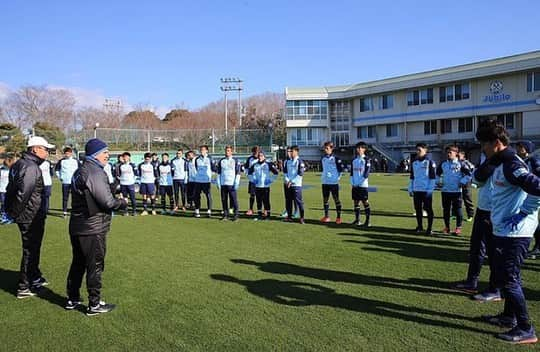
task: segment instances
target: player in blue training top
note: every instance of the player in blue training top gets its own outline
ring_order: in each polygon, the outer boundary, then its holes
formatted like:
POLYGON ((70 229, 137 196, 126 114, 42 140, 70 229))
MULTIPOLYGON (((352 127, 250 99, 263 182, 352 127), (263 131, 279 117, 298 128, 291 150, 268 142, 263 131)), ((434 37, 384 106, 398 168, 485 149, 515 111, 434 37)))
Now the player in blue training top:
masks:
POLYGON ((175 204, 173 193, 173 180, 172 175, 173 171, 173 167, 169 160, 169 156, 168 153, 163 153, 161 156, 161 160, 162 160, 157 169, 157 171, 159 182, 159 192, 161 200, 162 214, 167 214, 166 205, 166 197, 169 197, 170 207, 169 214, 174 214, 175 204))
POLYGON ((299 147, 295 145, 291 147, 292 152, 291 155, 291 159, 285 161, 283 170, 285 183, 287 188, 286 201, 287 215, 286 222, 292 222, 293 210, 293 203, 296 203, 300 216, 299 222, 303 224, 305 223, 304 216, 304 206, 302 196, 302 185, 303 177, 306 167, 304 161, 299 158, 299 147))
MULTIPOLYGON (((136 177, 138 176, 138 172, 137 168, 134 163, 131 162, 130 158, 131 156, 129 152, 123 152, 121 161, 122 160, 121 164, 117 168, 117 177, 119 180, 121 193, 123 198, 127 198, 129 196, 131 203, 132 211, 132 215, 136 217, 136 206, 135 189, 136 177)), ((124 214, 125 216, 129 215, 127 207, 124 214)))
POLYGON ((143 199, 143 212, 140 214, 143 216, 148 215, 148 203, 151 203, 151 209, 152 215, 156 215, 155 206, 155 181, 158 177, 157 170, 151 163, 151 153, 148 152, 144 154, 144 161, 138 165, 138 173, 140 177, 140 193, 143 199))
POLYGON ((279 172, 273 163, 267 161, 264 153, 261 149, 258 154, 257 162, 252 165, 249 170, 249 176, 250 180, 255 186, 258 217, 253 220, 257 221, 270 219, 271 215, 270 190, 270 186, 276 179, 279 172), (263 205, 264 207, 264 213, 263 210, 263 205))
POLYGON ((354 205, 355 219, 353 223, 358 226, 369 227, 371 226, 370 220, 371 212, 368 196, 368 180, 371 169, 371 160, 366 156, 367 144, 361 141, 356 144, 356 157, 353 159, 350 172, 350 181, 352 188, 352 197, 354 205), (360 202, 362 202, 366 218, 365 222, 362 224, 360 221, 360 202))
POLYGON ((461 162, 457 156, 459 151, 457 146, 452 145, 446 147, 447 160, 443 161, 437 168, 437 174, 440 178, 443 214, 445 226, 443 233, 450 234, 450 215, 453 214, 456 216, 456 227, 453 233, 459 236, 462 232, 463 213, 462 210, 462 187, 470 182, 472 177, 471 171, 467 165, 461 162))
POLYGON ((203 145, 199 147, 200 155, 196 157, 194 162, 196 171, 194 200, 195 204, 195 217, 200 219, 201 192, 205 194, 207 201, 207 213, 209 218, 211 215, 212 204, 211 187, 212 175, 215 170, 215 166, 212 159, 208 154, 208 146, 203 145))
POLYGON ((538 225, 538 209, 540 205, 540 178, 530 171, 525 163, 509 146, 509 135, 503 126, 492 120, 481 123, 476 133, 476 137, 488 159, 474 171, 474 177, 481 182, 491 181, 493 187, 491 199, 491 216, 494 238, 493 267, 496 287, 501 287, 505 298, 504 309, 502 313, 492 316, 483 316, 484 320, 492 324, 509 328, 509 332, 499 333, 496 337, 515 344, 537 343, 537 339, 534 328, 529 318, 527 306, 523 291, 520 270, 526 256, 532 236, 538 225))
POLYGON ((71 147, 67 147, 63 149, 64 157, 59 161, 57 163, 55 167, 56 174, 58 178, 62 184, 62 209, 64 218, 68 217, 67 216, 67 211, 69 195, 71 191, 71 185, 72 177, 75 172, 79 167, 79 162, 73 155, 73 151, 71 147))
MULTIPOLYGON (((516 144, 516 151, 518 155, 522 158, 529 168, 529 171, 533 173, 537 176, 540 176, 540 159, 536 156, 532 154, 535 149, 535 145, 530 141, 521 141, 516 144)), ((535 243, 532 249, 528 254, 528 258, 532 259, 536 259, 540 254, 540 227, 537 228, 534 234, 535 243)))
POLYGON ((195 160, 196 156, 194 151, 190 150, 186 154, 187 167, 188 171, 186 190, 186 195, 187 207, 190 209, 194 209, 195 191, 196 179, 197 171, 196 173, 195 160))
POLYGON ((423 210, 427 212, 428 224, 426 234, 431 235, 433 234, 432 230, 434 215, 432 204, 432 197, 436 182, 436 163, 427 157, 428 148, 425 143, 418 143, 416 146, 416 158, 413 162, 410 169, 410 179, 408 189, 409 195, 413 197, 417 223, 416 233, 424 233, 423 222, 423 210))
POLYGON ((237 192, 240 182, 242 167, 241 163, 237 159, 233 157, 233 147, 229 145, 225 147, 225 156, 218 161, 216 167, 217 178, 216 179, 216 185, 220 191, 221 197, 223 214, 221 220, 228 220, 229 214, 229 205, 232 204, 233 212, 233 216, 232 221, 237 221, 239 214, 239 209, 238 205, 237 192))
MULTIPOLYGON (((252 153, 247 159, 243 166, 245 174, 247 175, 252 165, 257 162, 258 158, 258 154, 261 149, 258 145, 251 148, 252 153)), ((253 215, 253 208, 256 196, 255 189, 255 185, 251 181, 248 181, 249 206, 249 210, 245 214, 249 216, 253 215)), ((249 176, 248 179, 249 180, 249 176)))
MULTIPOLYGON (((285 210, 281 213, 281 217, 286 219, 287 215, 286 205, 287 193, 287 184, 285 176, 283 179, 283 185, 285 204, 285 210)), ((292 158, 292 151, 291 147, 287 147, 286 152, 286 157, 281 166, 281 171, 283 171, 284 166, 287 160, 291 160, 292 158)), ((298 219, 299 215, 296 203, 294 202, 293 201, 294 213, 293 218, 298 219)))
POLYGON ((186 209, 186 191, 188 179, 188 161, 184 158, 183 153, 183 149, 177 149, 176 157, 171 160, 171 162, 173 169, 173 181, 174 197, 176 206, 175 211, 179 207, 181 199, 182 205, 182 210, 185 211, 186 209))
POLYGON ((344 167, 341 159, 333 154, 334 146, 332 142, 328 141, 324 143, 324 155, 321 159, 322 171, 321 178, 323 199, 324 215, 320 222, 327 223, 331 221, 329 214, 329 199, 331 193, 336 207, 337 216, 336 219, 336 224, 341 224, 342 222, 341 216, 342 206, 339 196, 339 183, 344 167))

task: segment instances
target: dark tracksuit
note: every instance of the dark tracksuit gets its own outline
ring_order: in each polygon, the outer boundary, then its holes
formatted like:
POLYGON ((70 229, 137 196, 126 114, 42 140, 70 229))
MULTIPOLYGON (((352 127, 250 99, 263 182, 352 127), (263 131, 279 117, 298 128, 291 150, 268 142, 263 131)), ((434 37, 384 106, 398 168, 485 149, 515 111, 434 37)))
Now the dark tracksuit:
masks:
POLYGON ((41 170, 38 166, 44 161, 32 153, 24 152, 20 160, 15 163, 10 170, 9 181, 6 191, 6 211, 14 220, 17 224, 21 233, 22 245, 22 255, 18 288, 20 290, 25 290, 31 288, 32 282, 40 278, 42 274, 39 268, 41 245, 44 233, 46 213, 43 207, 42 197, 44 188, 42 174, 41 170))
POLYGON ((239 214, 239 209, 237 195, 237 190, 239 186, 240 177, 242 165, 233 157, 229 158, 225 157, 218 161, 216 168, 217 177, 216 181, 220 189, 223 213, 225 218, 229 216, 229 207, 232 207, 234 211, 234 217, 237 218, 239 214))
POLYGON ((495 281, 495 287, 502 287, 505 300, 503 315, 511 319, 516 318, 518 327, 522 330, 527 331, 531 328, 526 302, 521 283, 521 267, 527 254, 532 235, 538 224, 538 209, 540 205, 540 179, 528 170, 526 165, 515 153, 513 149, 506 148, 482 164, 474 174, 475 178, 481 182, 485 182, 489 179, 493 185, 491 217, 494 237, 493 266, 495 281))
POLYGON ((300 218, 304 219, 304 208, 302 196, 302 181, 305 170, 305 163, 300 158, 290 159, 285 161, 283 170, 285 182, 290 184, 286 191, 286 202, 287 216, 290 220, 292 217, 293 203, 296 203, 300 214, 300 218))
POLYGON ((99 305, 101 289, 101 279, 104 268, 104 262, 106 251, 106 237, 110 228, 111 218, 111 212, 117 210, 124 209, 128 206, 124 200, 116 199, 111 192, 107 176, 102 167, 97 161, 87 158, 81 167, 76 172, 73 177, 72 213, 70 219, 69 230, 73 257, 67 280, 67 289, 68 299, 74 301, 80 301, 80 289, 83 277, 86 272, 86 284, 89 297, 89 306, 99 305))

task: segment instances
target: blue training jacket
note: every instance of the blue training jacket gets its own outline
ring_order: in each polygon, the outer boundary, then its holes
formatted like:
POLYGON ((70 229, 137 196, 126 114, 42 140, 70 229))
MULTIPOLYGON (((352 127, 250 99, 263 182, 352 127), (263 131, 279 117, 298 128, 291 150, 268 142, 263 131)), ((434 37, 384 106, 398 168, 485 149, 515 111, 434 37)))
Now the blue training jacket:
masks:
POLYGON ((435 187, 436 179, 436 166, 435 162, 425 156, 424 158, 417 158, 412 164, 410 170, 410 179, 408 187, 408 192, 425 192, 432 193, 435 187))
POLYGON ((353 187, 361 187, 368 188, 368 179, 371 168, 371 161, 365 156, 356 156, 353 160, 351 165, 350 176, 350 182, 353 187))
POLYGON ((322 170, 321 179, 321 184, 332 185, 339 184, 340 178, 342 173, 344 169, 343 165, 342 160, 333 154, 329 155, 324 155, 321 159, 322 170))
POLYGON ((235 157, 231 157, 229 158, 225 157, 218 161, 216 168, 217 177, 216 182, 218 187, 223 186, 234 186, 236 189, 239 185, 240 179, 242 166, 235 157))
POLYGON ((212 172, 216 170, 214 170, 214 165, 212 159, 209 155, 204 156, 200 155, 195 158, 195 163, 194 161, 196 171, 195 182, 200 183, 210 183, 212 179, 212 172))
POLYGON ((188 162, 185 158, 174 157, 171 162, 173 170, 173 180, 178 181, 178 180, 182 181, 187 182, 188 178, 188 162))
POLYGON ((162 161, 157 168, 159 183, 160 186, 172 186, 173 184, 173 180, 172 176, 173 168, 172 164, 168 161, 166 162, 162 161))
POLYGON ((262 162, 258 161, 250 167, 248 174, 251 182, 258 188, 268 188, 275 180, 279 172, 273 163, 265 161, 262 162))
POLYGON ((494 235, 501 237, 532 237, 538 225, 538 209, 540 205, 540 178, 531 173, 522 159, 518 157, 512 148, 507 148, 483 163, 474 173, 475 178, 481 182, 491 181, 493 186, 492 197, 491 219, 493 226, 494 235), (511 217, 522 212, 524 217, 514 230, 509 223, 511 217))
POLYGON ((286 160, 283 167, 284 179, 285 183, 292 182, 291 187, 302 187, 303 176, 305 171, 305 163, 298 157, 286 160))
POLYGON ((456 158, 457 159, 443 161, 437 168, 437 176, 440 176, 442 185, 441 191, 451 193, 461 193, 461 186, 468 184, 472 178, 471 171, 467 164, 462 162, 456 158))
POLYGON ((59 161, 56 165, 55 169, 57 177, 61 180, 62 184, 71 184, 72 177, 75 172, 79 167, 79 161, 73 157, 68 158, 64 158, 59 161))

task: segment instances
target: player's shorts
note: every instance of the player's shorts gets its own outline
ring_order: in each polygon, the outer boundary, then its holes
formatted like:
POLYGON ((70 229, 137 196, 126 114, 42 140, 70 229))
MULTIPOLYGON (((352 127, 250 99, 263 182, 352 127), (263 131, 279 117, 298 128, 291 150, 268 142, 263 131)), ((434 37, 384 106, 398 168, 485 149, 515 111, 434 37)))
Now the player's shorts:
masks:
POLYGON ((248 194, 252 196, 255 196, 256 192, 256 187, 254 183, 250 182, 249 181, 248 188, 248 194))
POLYGON ((155 193, 155 184, 153 183, 141 183, 140 186, 140 194, 143 195, 154 195, 155 193))
POLYGON ((352 199, 355 201, 364 201, 368 200, 368 188, 366 187, 352 187, 352 199))

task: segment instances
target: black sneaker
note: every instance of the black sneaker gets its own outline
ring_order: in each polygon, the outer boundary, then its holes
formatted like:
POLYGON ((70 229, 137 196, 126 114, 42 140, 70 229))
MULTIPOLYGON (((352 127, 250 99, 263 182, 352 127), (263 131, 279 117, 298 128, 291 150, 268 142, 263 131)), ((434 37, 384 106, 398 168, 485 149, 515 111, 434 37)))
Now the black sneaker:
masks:
POLYGON ((535 344, 538 340, 535 331, 534 327, 531 326, 529 331, 523 330, 516 326, 511 330, 497 335, 498 338, 511 343, 516 344, 535 344))
POLYGON ((238 221, 238 216, 235 216, 230 220, 234 222, 237 221, 238 221))
POLYGON ((361 227, 367 228, 371 227, 371 223, 368 221, 364 222, 362 225, 361 223, 361 227))
POLYGON ((506 328, 510 328, 512 329, 517 326, 517 321, 515 318, 506 316, 502 313, 501 313, 497 315, 484 315, 480 318, 484 321, 492 325, 493 325, 506 328))
POLYGON ((476 285, 473 284, 466 281, 462 281, 456 283, 451 286, 452 289, 461 291, 472 294, 476 294, 478 290, 476 285))
POLYGON ((425 233, 425 235, 430 236, 434 235, 433 234, 433 233, 432 229, 427 229, 425 233))
POLYGON ((17 292, 17 296, 15 296, 19 299, 23 299, 29 297, 36 296, 36 293, 29 289, 27 289, 21 290, 20 288, 17 292))
POLYGON ((67 310, 73 310, 75 309, 82 304, 82 301, 79 299, 74 300, 70 300, 68 299, 65 306, 63 307, 67 310))
POLYGON ((229 220, 227 216, 223 216, 219 219, 222 221, 226 221, 229 220))
POLYGON ((536 257, 540 257, 540 248, 534 248, 534 249, 528 252, 527 254, 527 258, 529 259, 533 259, 534 260, 538 258, 536 257))
POLYGON ((107 313, 115 309, 116 305, 112 304, 109 304, 102 301, 101 300, 97 306, 88 306, 86 314, 88 316, 93 316, 105 313, 107 313))
POLYGON ((43 277, 41 277, 37 279, 33 281, 32 282, 32 287, 37 288, 39 288, 50 285, 49 284, 49 282, 43 277))
POLYGON ((425 232, 423 231, 425 230, 421 227, 416 227, 414 231, 418 234, 425 232))

